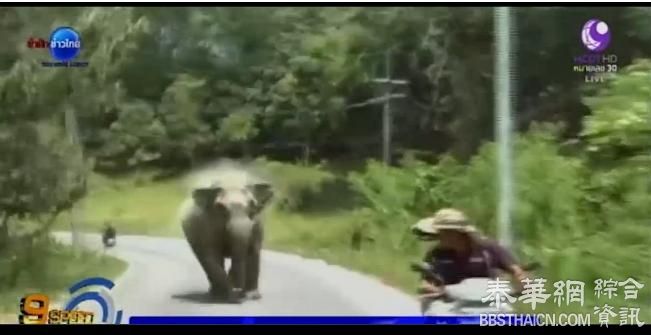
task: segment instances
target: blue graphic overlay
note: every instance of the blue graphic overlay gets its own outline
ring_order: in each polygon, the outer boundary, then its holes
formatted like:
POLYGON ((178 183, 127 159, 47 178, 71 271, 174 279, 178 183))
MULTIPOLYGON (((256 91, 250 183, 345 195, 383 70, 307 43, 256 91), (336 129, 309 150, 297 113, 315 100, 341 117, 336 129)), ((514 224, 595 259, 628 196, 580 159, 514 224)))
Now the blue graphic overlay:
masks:
POLYGON ((99 277, 91 277, 78 282, 72 285, 69 290, 69 293, 72 294, 77 291, 86 287, 93 286, 103 286, 110 290, 116 285, 112 281, 105 278, 99 277))
POLYGON ((122 319, 123 314, 122 310, 116 311, 109 291, 114 287, 114 283, 107 279, 99 277, 95 277, 91 278, 88 278, 76 283, 70 287, 69 291, 72 296, 65 306, 65 310, 71 311, 83 302, 88 301, 93 301, 98 303, 102 310, 102 315, 101 319, 102 323, 109 323, 120 324, 122 319), (73 295, 80 290, 87 288, 92 286, 95 286, 99 288, 95 291, 88 291, 73 295))
POLYGON ((98 292, 86 292, 72 298, 66 305, 65 310, 70 311, 77 307, 81 303, 87 301, 95 301, 101 305, 102 311, 102 322, 105 323, 108 321, 109 311, 109 307, 107 303, 104 298, 100 296, 98 292))
POLYGON ((67 62, 73 60, 79 53, 81 49, 81 39, 79 33, 71 27, 60 27, 54 30, 50 36, 49 47, 51 55, 54 59, 63 62, 67 62))

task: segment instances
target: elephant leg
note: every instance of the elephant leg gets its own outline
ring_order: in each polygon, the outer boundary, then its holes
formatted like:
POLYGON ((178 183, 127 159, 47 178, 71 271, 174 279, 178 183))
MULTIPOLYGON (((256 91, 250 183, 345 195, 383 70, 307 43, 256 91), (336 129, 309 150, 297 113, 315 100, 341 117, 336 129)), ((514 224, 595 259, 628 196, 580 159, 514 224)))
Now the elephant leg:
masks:
POLYGON ((231 274, 225 270, 225 259, 223 250, 217 250, 207 255, 209 256, 206 259, 207 266, 212 273, 209 277, 211 284, 211 294, 219 299, 224 299, 226 302, 238 304, 243 302, 243 295, 240 289, 233 283, 237 283, 231 279, 231 274))
POLYGON ((238 239, 233 242, 231 250, 231 264, 228 275, 231 284, 234 290, 235 294, 241 298, 244 298, 244 291, 247 267, 246 267, 248 246, 245 242, 247 241, 238 239))
POLYGON ((229 270, 228 276, 234 290, 238 291, 241 295, 243 293, 246 271, 246 255, 239 253, 235 253, 231 259, 231 266, 229 270))
POLYGON ((251 246, 247 254, 246 268, 245 291, 248 299, 256 300, 261 298, 258 288, 258 284, 260 272, 260 268, 262 241, 263 233, 261 224, 257 223, 254 229, 251 246))
POLYGON ((260 270, 260 250, 254 251, 252 250, 247 257, 246 270, 245 292, 248 299, 256 300, 261 298, 258 288, 258 282, 260 270))
POLYGON ((228 279, 227 274, 224 268, 224 258, 219 255, 208 253, 204 258, 207 276, 210 283, 210 293, 217 298, 228 298, 228 294, 233 289, 228 279))
POLYGON ((226 271, 225 271, 223 254, 221 250, 209 250, 213 249, 199 237, 188 231, 185 231, 186 237, 196 257, 203 269, 206 275, 210 285, 210 294, 215 297, 220 299, 225 298, 229 299, 232 287, 228 279, 226 271))
POLYGON ((240 277, 242 276, 241 271, 237 265, 239 262, 239 257, 233 257, 234 252, 230 249, 227 254, 228 254, 227 258, 230 258, 231 262, 230 263, 230 267, 228 271, 228 280, 232 287, 230 293, 233 299, 237 299, 244 300, 244 292, 239 284, 240 277))

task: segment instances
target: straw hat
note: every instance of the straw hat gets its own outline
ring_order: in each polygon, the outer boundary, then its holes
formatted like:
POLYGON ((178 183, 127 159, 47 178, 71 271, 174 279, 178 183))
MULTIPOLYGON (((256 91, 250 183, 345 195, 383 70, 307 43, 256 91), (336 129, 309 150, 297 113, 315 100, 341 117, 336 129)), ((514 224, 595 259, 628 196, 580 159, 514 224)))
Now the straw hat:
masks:
POLYGON ((412 231, 418 232, 430 235, 437 235, 442 230, 453 230, 469 234, 479 232, 469 221, 465 214, 457 209, 446 208, 438 211, 431 217, 422 219, 412 226, 412 231))

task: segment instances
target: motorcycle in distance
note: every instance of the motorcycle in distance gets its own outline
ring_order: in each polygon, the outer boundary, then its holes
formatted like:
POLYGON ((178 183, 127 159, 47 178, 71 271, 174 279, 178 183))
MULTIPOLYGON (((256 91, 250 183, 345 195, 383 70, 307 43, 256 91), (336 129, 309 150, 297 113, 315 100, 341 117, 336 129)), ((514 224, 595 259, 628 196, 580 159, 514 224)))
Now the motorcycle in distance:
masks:
MULTIPOLYGON (((411 264, 411 270, 417 272, 426 280, 438 286, 444 287, 443 294, 429 294, 420 290, 421 312, 423 316, 448 316, 469 315, 492 314, 506 314, 514 312, 512 307, 507 301, 500 303, 498 309, 497 305, 491 306, 491 301, 482 301, 488 294, 489 283, 495 279, 491 278, 468 278, 457 284, 449 285, 443 285, 444 281, 441 277, 429 263, 423 262, 415 262, 411 264)), ((436 237, 420 232, 415 232, 419 239, 427 241, 434 239, 436 237)), ((539 264, 534 262, 523 266, 523 270, 528 272, 539 268, 539 264)), ((513 297, 517 297, 520 293, 510 289, 507 293, 513 297)))
POLYGON ((113 247, 116 245, 116 230, 110 224, 106 224, 102 236, 102 241, 105 248, 106 249, 113 247))

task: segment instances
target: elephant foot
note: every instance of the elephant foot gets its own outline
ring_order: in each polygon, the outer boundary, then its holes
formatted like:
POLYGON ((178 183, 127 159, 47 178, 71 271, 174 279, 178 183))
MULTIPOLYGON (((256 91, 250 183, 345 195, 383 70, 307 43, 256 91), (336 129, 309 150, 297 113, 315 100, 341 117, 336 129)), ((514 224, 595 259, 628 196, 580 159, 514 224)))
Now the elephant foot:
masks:
POLYGON ((234 304, 240 304, 244 302, 245 298, 245 294, 243 290, 239 289, 232 289, 234 290, 230 291, 226 299, 227 303, 234 304))
POLYGON ((226 291, 220 290, 216 290, 211 288, 209 294, 218 302, 226 303, 231 304, 240 304, 244 302, 244 294, 242 290, 230 290, 226 291))
POLYGON ((253 290, 246 292, 246 298, 249 300, 258 300, 262 297, 259 291, 257 290, 253 290))

